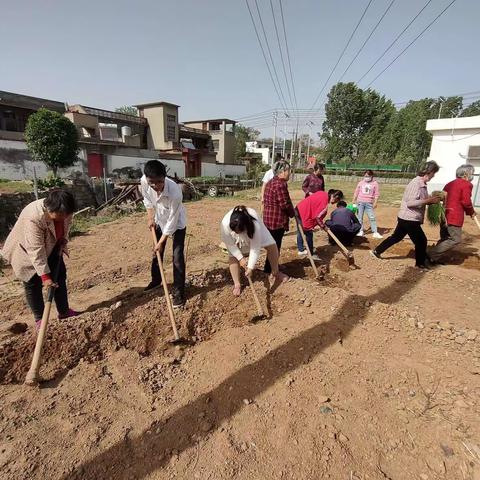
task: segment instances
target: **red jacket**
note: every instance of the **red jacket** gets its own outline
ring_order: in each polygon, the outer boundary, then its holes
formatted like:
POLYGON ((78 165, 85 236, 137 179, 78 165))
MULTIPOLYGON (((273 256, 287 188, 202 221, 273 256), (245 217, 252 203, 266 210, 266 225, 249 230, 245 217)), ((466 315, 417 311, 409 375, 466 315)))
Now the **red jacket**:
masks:
POLYGON ((319 191, 301 200, 297 206, 304 230, 313 230, 317 224, 323 228, 323 220, 327 213, 329 200, 328 193, 324 191, 319 191))
POLYGON ((444 191, 447 192, 446 205, 446 219, 448 225, 462 227, 464 222, 464 214, 471 215, 475 212, 473 207, 471 198, 473 186, 472 183, 462 178, 458 178, 453 181, 448 183, 444 188, 444 191))

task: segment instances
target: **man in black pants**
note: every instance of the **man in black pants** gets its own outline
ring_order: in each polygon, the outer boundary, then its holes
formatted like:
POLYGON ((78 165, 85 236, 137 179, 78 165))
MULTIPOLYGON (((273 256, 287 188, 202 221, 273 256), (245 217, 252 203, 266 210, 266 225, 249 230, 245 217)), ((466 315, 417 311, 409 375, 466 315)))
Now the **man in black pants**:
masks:
MULTIPOLYGON (((148 229, 155 228, 157 240, 155 251, 159 252, 162 260, 167 239, 172 236, 173 242, 173 265, 174 287, 172 294, 174 308, 179 308, 185 304, 185 270, 184 247, 186 232, 186 216, 184 207, 182 203, 183 197, 181 188, 172 180, 166 177, 166 168, 159 160, 151 160, 145 164, 143 176, 141 180, 141 190, 147 212, 148 229)), ((161 285, 161 277, 157 258, 154 254, 151 267, 152 280, 144 290, 149 290, 161 285)))
POLYGON ((427 182, 431 180, 438 171, 439 167, 435 161, 430 161, 425 164, 424 168, 419 171, 417 175, 407 186, 404 193, 398 217, 398 222, 393 234, 378 245, 371 253, 375 258, 381 258, 380 255, 393 245, 401 241, 407 234, 415 245, 416 268, 417 267, 423 270, 429 270, 426 264, 427 256, 426 252, 427 244, 427 239, 423 231, 422 226, 424 219, 426 205, 439 203, 440 198, 436 196, 429 196, 427 189, 427 182))

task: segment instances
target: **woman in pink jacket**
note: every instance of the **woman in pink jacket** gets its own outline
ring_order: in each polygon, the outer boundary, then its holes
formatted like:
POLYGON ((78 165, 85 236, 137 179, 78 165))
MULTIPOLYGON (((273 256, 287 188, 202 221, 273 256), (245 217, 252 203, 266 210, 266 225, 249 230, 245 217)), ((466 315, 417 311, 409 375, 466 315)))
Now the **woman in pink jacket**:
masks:
POLYGON ((373 170, 366 170, 363 179, 358 184, 354 193, 353 202, 358 204, 358 218, 362 227, 357 236, 364 236, 363 219, 365 211, 366 212, 370 222, 371 229, 373 233, 373 238, 380 239, 384 237, 378 233, 374 209, 376 208, 379 195, 379 187, 377 182, 374 178, 373 170))

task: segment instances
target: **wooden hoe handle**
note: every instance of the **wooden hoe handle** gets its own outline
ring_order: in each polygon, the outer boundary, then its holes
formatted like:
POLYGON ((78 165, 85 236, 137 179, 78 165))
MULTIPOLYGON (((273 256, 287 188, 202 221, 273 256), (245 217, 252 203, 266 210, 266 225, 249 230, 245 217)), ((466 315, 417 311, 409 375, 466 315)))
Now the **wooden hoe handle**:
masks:
MULTIPOLYGON (((169 293, 162 261, 160 253, 157 251, 155 251, 157 258, 163 286, 165 298, 170 319, 175 339, 175 340, 179 340, 179 336, 178 331, 176 325, 174 312, 172 302, 169 293)), ((154 226, 151 229, 153 243, 154 249, 156 246, 158 241, 154 226)))
POLYGON ((263 316, 264 314, 262 307, 257 294, 254 287, 253 283, 250 277, 248 275, 247 277, 252 294, 253 295, 256 306, 258 313, 259 316, 263 316))

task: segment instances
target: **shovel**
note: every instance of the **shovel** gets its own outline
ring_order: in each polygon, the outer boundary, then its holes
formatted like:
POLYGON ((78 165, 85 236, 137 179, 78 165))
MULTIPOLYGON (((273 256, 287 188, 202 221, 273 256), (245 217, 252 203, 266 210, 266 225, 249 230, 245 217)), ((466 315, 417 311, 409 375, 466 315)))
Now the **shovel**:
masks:
POLYGON ((252 322, 255 322, 266 318, 266 316, 263 311, 263 309, 259 300, 258 296, 254 287, 253 282, 250 276, 246 275, 254 300, 257 310, 257 314, 256 316, 252 318, 252 322))
POLYGON ((349 266, 357 267, 355 263, 353 254, 345 247, 331 230, 326 226, 325 225, 325 230, 328 234, 335 242, 341 250, 345 257, 346 257, 349 266))
MULTIPOLYGON (((162 284, 164 291, 165 298, 173 332, 174 334, 174 339, 169 342, 175 344, 186 343, 186 340, 180 337, 176 325, 174 311, 171 298, 169 293, 162 261, 160 253, 161 252, 155 251, 156 254, 162 281, 162 284)), ((154 248, 155 248, 158 242, 154 226, 151 229, 154 248)))
MULTIPOLYGON (((33 356, 30 368, 25 379, 25 384, 31 386, 38 384, 39 380, 39 371, 41 360, 41 354, 45 338, 53 300, 56 286, 49 286, 48 291, 47 300, 45 304, 40 327, 37 337, 33 356)), ((60 258, 53 274, 53 282, 56 283, 60 269, 60 258)), ((59 256, 63 256, 63 250, 60 250, 59 256)))

